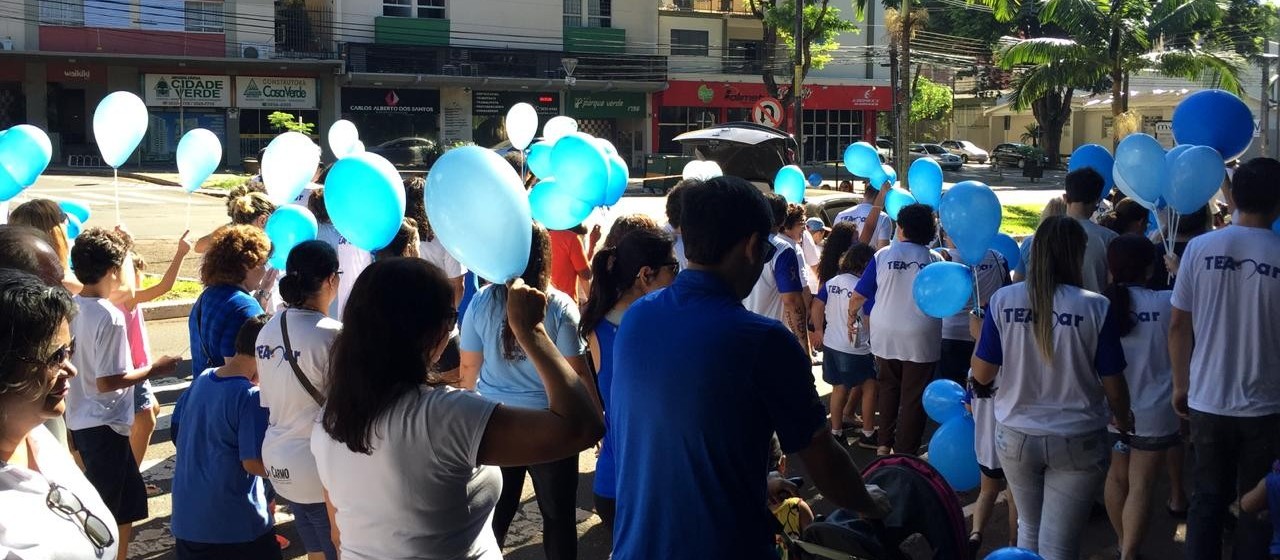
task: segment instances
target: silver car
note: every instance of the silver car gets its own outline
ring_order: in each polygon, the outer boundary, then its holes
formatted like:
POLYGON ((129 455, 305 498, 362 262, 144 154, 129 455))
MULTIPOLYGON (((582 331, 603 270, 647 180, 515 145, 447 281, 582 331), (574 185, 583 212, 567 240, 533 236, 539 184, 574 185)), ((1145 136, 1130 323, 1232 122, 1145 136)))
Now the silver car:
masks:
POLYGON ((911 152, 925 155, 935 160, 943 170, 950 171, 955 171, 961 169, 963 162, 960 156, 951 153, 941 146, 937 144, 912 144, 910 148, 911 152))
POLYGON ((984 164, 988 162, 989 156, 988 152, 979 147, 971 141, 963 140, 948 140, 940 143, 940 145, 951 153, 961 157, 962 161, 965 163, 975 162, 973 163, 984 164))

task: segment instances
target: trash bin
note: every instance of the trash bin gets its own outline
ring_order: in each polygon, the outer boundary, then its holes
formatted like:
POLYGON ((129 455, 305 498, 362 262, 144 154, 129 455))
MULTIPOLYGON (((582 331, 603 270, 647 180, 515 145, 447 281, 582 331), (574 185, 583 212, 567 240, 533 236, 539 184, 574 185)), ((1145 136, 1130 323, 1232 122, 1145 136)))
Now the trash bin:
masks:
POLYGON ((691 156, 672 154, 650 154, 646 159, 644 190, 652 192, 665 193, 679 181, 685 164, 695 159, 691 156), (669 177, 665 179, 647 180, 655 177, 669 177))

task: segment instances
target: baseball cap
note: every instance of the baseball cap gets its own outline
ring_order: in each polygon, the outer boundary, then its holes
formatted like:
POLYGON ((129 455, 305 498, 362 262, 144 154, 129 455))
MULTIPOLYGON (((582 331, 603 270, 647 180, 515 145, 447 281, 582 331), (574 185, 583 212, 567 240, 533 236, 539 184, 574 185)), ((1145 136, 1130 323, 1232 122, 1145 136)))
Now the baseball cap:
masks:
POLYGON ((827 229, 823 221, 819 218, 813 217, 815 218, 808 218, 806 221, 806 227, 810 232, 814 232, 821 231, 827 229))

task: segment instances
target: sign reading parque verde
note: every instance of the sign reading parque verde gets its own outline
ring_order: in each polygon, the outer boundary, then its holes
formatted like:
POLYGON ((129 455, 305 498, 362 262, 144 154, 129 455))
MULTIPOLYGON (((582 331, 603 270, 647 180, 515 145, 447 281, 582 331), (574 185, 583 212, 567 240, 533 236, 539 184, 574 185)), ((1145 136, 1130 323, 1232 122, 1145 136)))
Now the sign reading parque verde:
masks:
MULTIPOLYGON (((232 76, 171 74, 144 74, 143 100, 147 106, 169 107, 201 107, 224 108, 233 106, 232 76)), ((316 83, 315 78, 285 77, 237 76, 234 80, 234 106, 247 109, 313 109, 317 107, 316 83)))
POLYGON ((646 99, 644 93, 620 92, 599 92, 581 93, 570 91, 566 103, 566 115, 578 118, 644 118, 646 110, 646 99))
POLYGON ((313 109, 317 107, 315 78, 293 77, 273 77, 237 76, 235 80, 236 106, 242 108, 266 108, 313 109))

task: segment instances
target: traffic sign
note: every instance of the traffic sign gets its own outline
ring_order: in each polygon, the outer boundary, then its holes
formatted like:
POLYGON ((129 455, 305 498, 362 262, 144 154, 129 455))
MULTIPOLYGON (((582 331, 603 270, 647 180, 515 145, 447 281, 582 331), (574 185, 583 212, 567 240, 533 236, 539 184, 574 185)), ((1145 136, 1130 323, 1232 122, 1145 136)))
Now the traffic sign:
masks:
POLYGON ((772 97, 763 97, 756 102, 752 109, 752 118, 754 122, 774 127, 778 127, 781 125, 784 115, 781 102, 777 99, 772 97))

